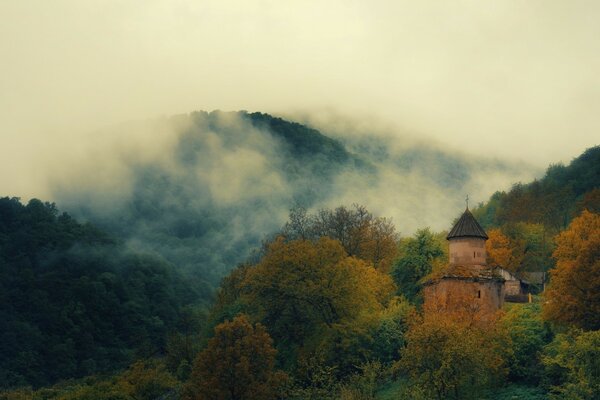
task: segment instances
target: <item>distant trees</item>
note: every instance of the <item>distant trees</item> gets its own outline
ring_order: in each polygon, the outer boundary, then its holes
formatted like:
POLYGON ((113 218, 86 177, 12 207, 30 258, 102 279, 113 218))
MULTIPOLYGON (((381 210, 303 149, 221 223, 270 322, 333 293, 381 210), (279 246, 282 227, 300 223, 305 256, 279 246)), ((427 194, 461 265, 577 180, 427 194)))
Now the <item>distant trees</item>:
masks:
POLYGON ((576 326, 588 330, 595 330, 600 329, 600 215, 584 210, 581 215, 573 220, 567 229, 557 236, 556 241, 557 247, 553 254, 557 263, 556 268, 551 271, 551 281, 545 294, 546 301, 543 311, 544 317, 559 324, 576 326))
POLYGON ((277 398, 286 380, 286 374, 274 368, 276 351, 273 347, 271 338, 262 324, 251 324, 246 316, 241 315, 230 321, 226 321, 215 328, 214 337, 210 339, 207 346, 198 356, 195 362, 190 379, 184 390, 183 396, 184 400, 268 400, 277 398))
POLYGON ((496 192, 486 204, 482 204, 472 211, 475 216, 485 228, 496 227, 517 223, 540 224, 549 235, 554 235, 567 227, 571 220, 586 208, 591 211, 597 210, 599 204, 598 187, 600 187, 600 145, 588 149, 567 166, 559 164, 552 165, 548 168, 544 177, 527 184, 517 183, 507 192, 496 192))
POLYGON ((323 208, 314 214, 308 214, 307 210, 301 207, 296 207, 291 210, 289 220, 285 225, 281 234, 288 240, 302 239, 307 240, 317 240, 322 237, 328 237, 339 241, 348 256, 353 256, 370 262, 377 268, 385 272, 389 271, 392 262, 397 254, 397 244, 398 236, 392 223, 389 219, 373 216, 365 207, 354 204, 352 208, 340 207, 333 210, 323 208))

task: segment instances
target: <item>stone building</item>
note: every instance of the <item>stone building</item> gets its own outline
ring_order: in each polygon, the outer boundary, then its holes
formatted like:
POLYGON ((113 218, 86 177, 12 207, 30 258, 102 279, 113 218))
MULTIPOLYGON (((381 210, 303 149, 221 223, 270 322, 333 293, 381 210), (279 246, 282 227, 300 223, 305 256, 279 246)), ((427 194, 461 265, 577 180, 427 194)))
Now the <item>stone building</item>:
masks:
POLYGON ((485 243, 488 237, 467 207, 465 211, 446 237, 449 242, 449 264, 445 269, 437 274, 433 274, 424 284, 424 293, 425 309, 431 308, 434 303, 436 307, 448 311, 466 305, 470 308, 484 314, 492 314, 502 307, 504 300, 504 279, 495 272, 494 268, 487 265, 485 243))

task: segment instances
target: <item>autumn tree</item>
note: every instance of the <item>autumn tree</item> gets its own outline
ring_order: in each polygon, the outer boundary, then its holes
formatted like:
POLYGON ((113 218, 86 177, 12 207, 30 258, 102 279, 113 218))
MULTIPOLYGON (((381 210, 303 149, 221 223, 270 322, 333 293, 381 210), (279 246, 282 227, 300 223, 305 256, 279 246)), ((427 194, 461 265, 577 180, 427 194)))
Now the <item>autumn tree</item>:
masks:
POLYGON ((426 398, 443 399, 461 399, 478 398, 484 388, 488 387, 504 377, 506 373, 506 360, 509 354, 509 339, 505 330, 493 320, 482 321, 468 309, 464 310, 465 316, 457 309, 452 313, 427 311, 421 316, 415 316, 405 336, 407 344, 402 350, 400 360, 397 364, 397 368, 408 375, 417 392, 425 393, 426 398))
POLYGON ((286 379, 286 375, 274 369, 276 351, 273 347, 272 340, 264 326, 258 323, 253 326, 245 315, 241 315, 230 321, 226 321, 215 328, 214 337, 210 339, 207 346, 197 357, 189 381, 184 389, 183 398, 187 400, 265 400, 277 398, 282 385, 286 379))
POLYGON ((519 245, 510 239, 499 229, 490 229, 487 233, 489 238, 486 242, 487 261, 488 265, 500 266, 505 269, 514 273, 519 270, 523 255, 519 245))
POLYGON ((572 325, 588 330, 595 330, 600 329, 600 215, 584 210, 581 215, 573 220, 567 229, 557 236, 556 241, 557 247, 552 256, 556 259, 556 267, 551 271, 551 280, 545 295, 546 300, 543 311, 543 316, 547 319, 559 324, 572 325))
POLYGON ((389 219, 374 216, 364 207, 356 204, 349 208, 342 206, 333 210, 327 209, 322 209, 313 214, 309 214, 305 208, 297 207, 290 210, 289 220, 283 228, 282 235, 289 240, 317 240, 322 237, 328 237, 339 241, 347 254, 370 262, 377 268, 385 272, 388 271, 397 253, 397 243, 398 237, 393 224, 389 219))
POLYGON ((426 276, 431 273, 436 261, 441 261, 444 255, 443 246, 439 239, 427 228, 417 231, 413 237, 402 240, 400 244, 400 257, 392 268, 392 275, 397 286, 399 294, 405 296, 408 300, 420 302, 422 285, 420 281, 426 276))
MULTIPOLYGON (((282 237, 271 243, 265 256, 259 264, 249 270, 244 284, 246 303, 256 307, 255 313, 269 329, 279 346, 293 352, 303 346, 317 346, 318 342, 309 340, 324 334, 325 331, 334 329, 341 324, 357 321, 364 315, 376 314, 392 296, 395 288, 390 277, 373 268, 371 264, 357 258, 348 256, 340 243, 325 236, 317 241, 297 240, 286 242, 282 237)), ((286 356, 286 360, 292 359, 294 355, 286 356)))
POLYGON ((159 361, 149 360, 143 361, 139 360, 133 364, 123 373, 117 378, 116 387, 120 393, 126 394, 129 398, 139 400, 152 400, 162 396, 174 389, 178 382, 166 369, 159 361))

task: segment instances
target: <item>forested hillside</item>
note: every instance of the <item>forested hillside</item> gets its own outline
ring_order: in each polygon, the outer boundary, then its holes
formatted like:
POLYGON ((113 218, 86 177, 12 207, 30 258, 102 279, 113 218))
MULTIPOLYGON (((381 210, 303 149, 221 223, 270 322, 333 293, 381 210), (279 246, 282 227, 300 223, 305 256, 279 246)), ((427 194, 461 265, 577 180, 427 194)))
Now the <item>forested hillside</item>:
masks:
POLYGON ((588 149, 566 166, 559 164, 551 165, 541 179, 528 183, 517 183, 508 191, 498 191, 487 201, 474 209, 473 213, 490 234, 488 245, 491 249, 492 260, 514 271, 546 271, 555 264, 551 256, 555 246, 552 238, 567 227, 571 221, 585 209, 596 213, 600 212, 600 145, 588 149))
MULTIPOLYGON (((59 212, 55 204, 34 199, 23 205, 18 198, 0 197, 0 399, 9 400, 258 399, 421 399, 596 399, 600 393, 600 378, 596 364, 600 347, 600 218, 598 214, 600 147, 591 148, 566 166, 552 165, 541 179, 497 193, 472 211, 488 231, 488 264, 505 268, 520 276, 529 272, 548 272, 547 289, 530 304, 512 304, 482 319, 472 301, 452 313, 430 314, 439 304, 423 302, 426 280, 448 266, 446 231, 422 225, 413 232, 401 233, 405 223, 361 205, 339 205, 360 190, 379 200, 386 190, 401 194, 384 201, 416 211, 403 195, 412 192, 454 195, 471 186, 484 159, 467 161, 437 149, 410 148, 398 152, 376 140, 360 145, 330 138, 313 129, 264 114, 212 112, 179 116, 168 120, 178 127, 172 143, 157 158, 136 156, 123 151, 124 190, 103 194, 102 185, 60 186, 66 209, 79 217, 59 212)), ((486 167, 498 174, 511 174, 513 166, 500 163, 486 167)), ((452 205, 452 218, 464 207, 452 205)), ((451 227, 451 216, 441 226, 451 227)))
POLYGON ((67 214, 59 212, 54 204, 32 200, 25 206, 16 198, 0 198, 0 387, 47 385, 61 379, 79 377, 115 370, 126 366, 136 358, 150 356, 164 351, 168 334, 175 330, 187 314, 194 313, 192 305, 199 301, 199 295, 180 275, 172 265, 157 257, 129 251, 116 239, 89 224, 80 224, 67 214))

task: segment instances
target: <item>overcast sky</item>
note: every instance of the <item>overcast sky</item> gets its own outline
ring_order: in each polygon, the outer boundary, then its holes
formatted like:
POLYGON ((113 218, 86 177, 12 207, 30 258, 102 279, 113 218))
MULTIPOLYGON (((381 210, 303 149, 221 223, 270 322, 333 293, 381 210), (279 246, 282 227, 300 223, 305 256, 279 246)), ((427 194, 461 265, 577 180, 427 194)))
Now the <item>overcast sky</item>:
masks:
POLYGON ((558 160, 567 162, 600 139, 600 1, 375 1, 320 1, 84 0, 0 0, 0 195, 32 195, 31 183, 43 178, 45 165, 59 161, 88 143, 96 128, 128 120, 150 118, 201 109, 246 110, 276 113, 315 112, 325 109, 348 115, 369 117, 396 126, 399 134, 409 132, 451 147, 516 159, 526 159, 541 167, 558 160))

